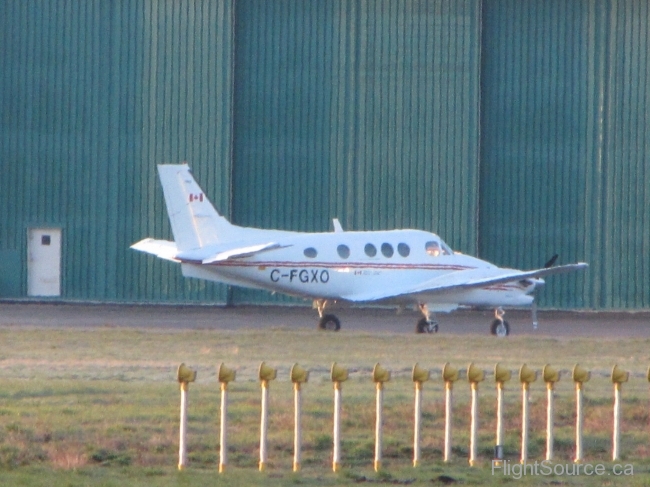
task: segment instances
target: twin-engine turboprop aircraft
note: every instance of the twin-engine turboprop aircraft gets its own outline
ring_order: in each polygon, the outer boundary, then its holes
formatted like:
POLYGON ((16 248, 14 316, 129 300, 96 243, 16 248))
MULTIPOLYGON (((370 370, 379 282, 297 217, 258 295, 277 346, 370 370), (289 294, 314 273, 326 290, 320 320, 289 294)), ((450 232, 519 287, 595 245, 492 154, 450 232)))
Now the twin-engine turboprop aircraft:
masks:
POLYGON ((148 238, 134 244, 132 248, 181 264, 183 275, 232 285, 266 290, 313 300, 320 317, 318 328, 340 330, 340 321, 335 315, 324 313, 327 305, 334 302, 387 304, 418 307, 424 317, 417 322, 416 332, 438 332, 438 325, 432 318, 433 311, 449 312, 460 307, 494 308, 496 317, 491 326, 491 333, 503 337, 509 334, 509 324, 503 320, 502 307, 534 306, 534 292, 545 283, 542 277, 586 268, 587 264, 581 263, 553 267, 554 258, 542 269, 524 271, 501 268, 480 259, 455 252, 437 235, 425 231, 405 229, 386 231, 344 231, 338 221, 334 219, 334 233, 310 233, 250 228, 233 225, 217 212, 194 179, 188 165, 158 165, 174 241, 155 240, 148 238))

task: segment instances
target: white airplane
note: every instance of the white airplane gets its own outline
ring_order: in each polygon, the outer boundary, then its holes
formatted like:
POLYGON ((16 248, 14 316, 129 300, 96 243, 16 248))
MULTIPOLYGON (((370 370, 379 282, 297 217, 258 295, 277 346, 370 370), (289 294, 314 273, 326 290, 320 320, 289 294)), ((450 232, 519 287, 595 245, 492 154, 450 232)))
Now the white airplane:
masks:
POLYGON ((509 334, 509 324, 503 318, 503 307, 533 306, 533 320, 536 325, 534 291, 544 284, 543 276, 570 272, 588 267, 585 262, 553 267, 555 257, 542 269, 523 271, 498 267, 480 259, 455 252, 436 234, 418 230, 404 229, 385 231, 344 231, 337 219, 333 220, 334 232, 311 233, 263 229, 235 226, 218 213, 194 179, 187 164, 157 166, 175 241, 155 240, 147 237, 130 247, 181 264, 182 275, 243 287, 259 289, 312 299, 320 317, 318 328, 340 330, 340 320, 334 315, 325 313, 326 307, 333 302, 391 304, 399 307, 414 306, 424 314, 415 327, 418 333, 438 332, 438 325, 432 316, 432 312, 450 312, 460 307, 495 308, 495 319, 491 325, 491 333, 501 337, 509 334))

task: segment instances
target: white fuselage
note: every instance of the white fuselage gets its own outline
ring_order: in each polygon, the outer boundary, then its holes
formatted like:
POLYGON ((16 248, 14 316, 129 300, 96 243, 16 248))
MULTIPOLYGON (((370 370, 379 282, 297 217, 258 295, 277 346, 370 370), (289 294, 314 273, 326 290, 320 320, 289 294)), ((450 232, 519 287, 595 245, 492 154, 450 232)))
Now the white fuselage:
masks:
MULTIPOLYGON (((454 252, 435 234, 418 230, 403 230, 356 232, 304 233, 242 228, 241 247, 268 241, 279 243, 279 248, 245 257, 205 264, 190 260, 182 260, 184 275, 236 285, 276 291, 290 295, 313 299, 346 300, 361 289, 371 293, 393 287, 401 288, 426 282, 447 275, 451 278, 459 271, 474 271, 477 277, 496 276, 508 271, 480 259, 454 252)), ((534 300, 530 293, 544 280, 528 279, 466 290, 458 289, 441 294, 429 295, 425 292, 393 297, 381 301, 399 304, 427 304, 434 310, 452 310, 459 306, 486 307, 511 306, 528 306, 534 300)))

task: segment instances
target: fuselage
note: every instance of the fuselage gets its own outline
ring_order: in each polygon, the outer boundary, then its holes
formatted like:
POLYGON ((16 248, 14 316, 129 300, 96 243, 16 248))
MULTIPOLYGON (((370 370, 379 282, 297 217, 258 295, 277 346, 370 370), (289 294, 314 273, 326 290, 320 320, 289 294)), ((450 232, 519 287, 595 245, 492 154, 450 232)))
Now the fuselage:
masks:
MULTIPOLYGON (((435 234, 419 230, 400 230, 384 231, 309 233, 241 228, 241 247, 271 241, 278 243, 279 248, 245 257, 204 264, 188 259, 182 261, 184 276, 202 278, 234 285, 263 289, 311 299, 348 300, 361 288, 366 292, 394 287, 400 288, 425 282, 462 271, 474 271, 477 277, 496 276, 508 271, 483 260, 455 252, 435 234)), ((527 306, 534 300, 529 294, 542 280, 531 279, 433 295, 425 293, 394 297, 383 301, 398 304, 426 303, 441 310, 453 309, 459 306, 485 307, 504 306, 527 306)))

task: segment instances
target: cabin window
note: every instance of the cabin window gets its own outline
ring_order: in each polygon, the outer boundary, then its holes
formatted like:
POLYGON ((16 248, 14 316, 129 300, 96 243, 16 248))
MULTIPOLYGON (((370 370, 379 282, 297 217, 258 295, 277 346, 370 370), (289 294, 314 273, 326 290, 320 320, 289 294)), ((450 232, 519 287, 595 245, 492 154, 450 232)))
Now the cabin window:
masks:
POLYGON ((316 249, 311 247, 304 249, 304 255, 309 258, 313 258, 317 257, 318 253, 316 249))
POLYGON ((381 246, 381 251, 384 256, 389 258, 393 256, 394 250, 391 244, 387 243, 383 243, 381 246))
POLYGON ((365 245, 364 250, 366 255, 370 257, 375 257, 377 253, 377 249, 376 248, 373 244, 369 243, 365 245))
POLYGON ((441 249, 439 243, 435 241, 430 241, 425 244, 425 249, 427 254, 431 256, 438 257, 441 253, 441 249))
POLYGON ((399 243, 397 247, 397 250, 399 254, 403 257, 408 257, 410 253, 410 249, 408 245, 404 243, 399 243))
POLYGON ((346 259, 350 256, 350 251, 349 247, 343 244, 342 244, 337 247, 337 250, 338 254, 341 258, 346 259))

